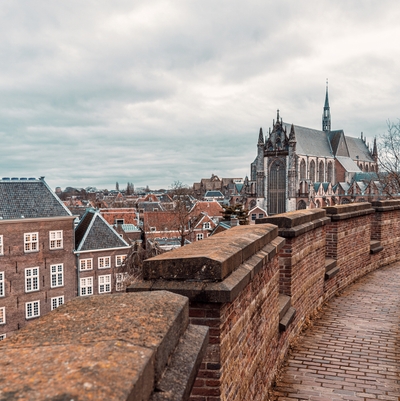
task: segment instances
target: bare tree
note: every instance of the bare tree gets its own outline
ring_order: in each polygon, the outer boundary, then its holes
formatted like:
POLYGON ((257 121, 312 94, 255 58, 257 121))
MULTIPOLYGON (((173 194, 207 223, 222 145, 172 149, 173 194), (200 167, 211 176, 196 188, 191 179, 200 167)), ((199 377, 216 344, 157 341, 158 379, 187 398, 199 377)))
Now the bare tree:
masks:
POLYGON ((388 120, 387 123, 388 128, 386 132, 380 136, 379 141, 379 156, 378 156, 380 171, 378 175, 381 183, 383 192, 391 197, 400 193, 400 119, 396 124, 388 120))

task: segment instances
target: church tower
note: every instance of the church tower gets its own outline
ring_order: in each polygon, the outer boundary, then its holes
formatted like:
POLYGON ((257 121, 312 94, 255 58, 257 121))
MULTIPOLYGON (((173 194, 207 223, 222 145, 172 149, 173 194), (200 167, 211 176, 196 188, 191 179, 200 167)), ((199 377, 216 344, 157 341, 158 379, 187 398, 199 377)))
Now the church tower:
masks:
POLYGON ((331 131, 331 119, 329 103, 328 92, 328 82, 327 80, 326 87, 326 92, 325 103, 323 112, 322 123, 322 129, 324 132, 328 132, 331 131))

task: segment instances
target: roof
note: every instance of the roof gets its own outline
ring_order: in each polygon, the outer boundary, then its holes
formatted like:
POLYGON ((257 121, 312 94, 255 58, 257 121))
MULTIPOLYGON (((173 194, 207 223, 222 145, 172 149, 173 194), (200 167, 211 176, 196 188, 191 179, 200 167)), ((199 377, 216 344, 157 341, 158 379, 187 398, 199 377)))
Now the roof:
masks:
POLYGON ((223 208, 222 207, 217 201, 198 201, 193 207, 190 212, 191 215, 197 215, 203 212, 212 217, 222 217, 223 208))
POLYGON ((223 199, 224 195, 219 191, 207 191, 204 196, 205 197, 222 197, 223 199))
POLYGON ((127 233, 128 232, 134 232, 141 231, 136 225, 132 224, 122 224, 121 226, 123 231, 127 233))
POLYGON ((81 251, 96 250, 112 248, 124 248, 129 247, 129 244, 124 241, 119 235, 104 219, 99 212, 92 210, 88 210, 76 228, 75 233, 75 247, 77 251, 81 251))
POLYGON ((336 156, 336 158, 347 172, 353 172, 358 173, 356 172, 361 172, 360 168, 357 165, 352 159, 348 157, 336 156))
POLYGON ((356 159, 361 161, 374 162, 374 159, 373 159, 367 146, 364 141, 360 138, 346 137, 346 139, 350 155, 350 157, 354 160, 356 159))
MULTIPOLYGON (((293 125, 295 134, 296 142, 296 150, 297 154, 304 155, 324 157, 333 157, 333 153, 327 136, 325 132, 299 126, 293 125)), ((289 133, 293 124, 283 123, 283 125, 286 129, 289 133)))
POLYGON ((26 218, 46 218, 72 216, 71 212, 68 209, 53 191, 49 187, 43 179, 27 178, 14 178, 10 179, 4 178, 0 180, 0 219, 8 220, 26 218))

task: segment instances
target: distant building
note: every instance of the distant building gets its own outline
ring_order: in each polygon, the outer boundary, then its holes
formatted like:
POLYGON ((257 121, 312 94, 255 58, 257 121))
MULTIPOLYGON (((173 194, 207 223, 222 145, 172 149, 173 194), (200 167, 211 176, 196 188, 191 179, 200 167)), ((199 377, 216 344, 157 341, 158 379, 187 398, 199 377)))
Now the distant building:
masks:
POLYGON ((74 217, 47 185, 43 179, 30 179, 2 178, 0 182, 0 339, 16 331, 33 319, 45 314, 76 296, 76 279, 74 250, 74 217))
POLYGON ((294 125, 283 122, 278 109, 276 121, 273 121, 273 127, 265 137, 260 128, 257 146, 257 157, 251 165, 251 179, 246 178, 241 193, 243 201, 249 210, 257 206, 265 210, 270 215, 299 209, 314 208, 347 203, 367 201, 379 197, 379 185, 377 181, 378 163, 378 154, 375 139, 372 150, 368 146, 362 133, 360 138, 355 138, 345 135, 343 130, 331 130, 331 118, 327 86, 322 122, 322 130, 317 130, 294 125))

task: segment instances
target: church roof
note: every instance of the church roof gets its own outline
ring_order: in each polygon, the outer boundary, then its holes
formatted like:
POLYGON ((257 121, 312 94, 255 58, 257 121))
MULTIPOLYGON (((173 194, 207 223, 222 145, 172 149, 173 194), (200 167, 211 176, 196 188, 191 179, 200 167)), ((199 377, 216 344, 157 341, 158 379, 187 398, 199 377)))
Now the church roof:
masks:
POLYGON ((350 155, 350 156, 353 160, 356 159, 361 161, 374 162, 374 159, 373 159, 367 146, 364 141, 360 138, 346 137, 346 139, 350 155))
MULTIPOLYGON (((294 129, 296 142, 296 152, 297 154, 313 156, 326 157, 333 157, 333 153, 329 142, 327 136, 325 132, 304 127, 293 125, 294 129)), ((291 128, 292 124, 283 123, 289 133, 291 128)))
POLYGON ((360 172, 360 168, 357 165, 350 157, 346 157, 338 156, 336 158, 346 171, 347 172, 356 172, 354 173, 360 172))

